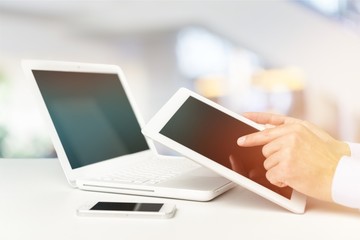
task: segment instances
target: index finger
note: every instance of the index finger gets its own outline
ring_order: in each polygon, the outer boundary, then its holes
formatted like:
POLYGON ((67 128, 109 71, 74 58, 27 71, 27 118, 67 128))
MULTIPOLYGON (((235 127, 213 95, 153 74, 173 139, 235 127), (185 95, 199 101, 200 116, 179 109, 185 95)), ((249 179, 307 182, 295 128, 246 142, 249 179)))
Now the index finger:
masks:
POLYGON ((286 124, 271 128, 267 128, 261 131, 242 136, 237 140, 237 145, 245 147, 259 146, 264 145, 270 142, 279 137, 284 136, 294 131, 293 126, 295 125, 291 124, 286 124))
POLYGON ((282 115, 270 113, 262 112, 245 112, 247 113, 243 113, 243 116, 257 123, 262 124, 269 124, 277 126, 280 125, 287 123, 293 123, 298 121, 298 120, 293 118, 282 115))

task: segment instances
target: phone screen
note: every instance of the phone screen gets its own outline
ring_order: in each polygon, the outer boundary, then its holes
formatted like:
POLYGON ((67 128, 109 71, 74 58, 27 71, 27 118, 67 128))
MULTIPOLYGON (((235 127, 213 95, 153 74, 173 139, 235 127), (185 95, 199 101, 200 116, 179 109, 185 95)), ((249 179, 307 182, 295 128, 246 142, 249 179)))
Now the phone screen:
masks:
POLYGON ((262 146, 245 148, 237 146, 237 139, 242 136, 258 131, 258 130, 190 96, 161 130, 161 134, 168 137, 227 168, 228 168, 281 195, 289 199, 291 198, 292 190, 290 187, 280 188, 270 183, 266 178, 266 171, 263 165, 265 159, 262 153, 262 146))
POLYGON ((147 212, 159 212, 163 205, 162 203, 141 203, 121 202, 97 202, 90 210, 114 211, 127 211, 134 212, 132 211, 147 212))

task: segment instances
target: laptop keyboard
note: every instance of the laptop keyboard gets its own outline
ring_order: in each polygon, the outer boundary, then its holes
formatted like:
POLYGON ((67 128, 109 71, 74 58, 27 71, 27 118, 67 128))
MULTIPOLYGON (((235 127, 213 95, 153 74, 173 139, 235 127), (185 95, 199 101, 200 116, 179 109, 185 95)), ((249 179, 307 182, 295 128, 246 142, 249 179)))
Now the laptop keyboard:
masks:
POLYGON ((172 159, 166 158, 162 159, 158 158, 156 159, 149 159, 149 161, 138 163, 131 166, 127 166, 125 170, 120 170, 109 174, 100 178, 99 180, 126 183, 131 183, 151 185, 158 184, 180 175, 184 173, 195 169, 199 167, 198 165, 189 161, 184 161, 176 158, 172 159))

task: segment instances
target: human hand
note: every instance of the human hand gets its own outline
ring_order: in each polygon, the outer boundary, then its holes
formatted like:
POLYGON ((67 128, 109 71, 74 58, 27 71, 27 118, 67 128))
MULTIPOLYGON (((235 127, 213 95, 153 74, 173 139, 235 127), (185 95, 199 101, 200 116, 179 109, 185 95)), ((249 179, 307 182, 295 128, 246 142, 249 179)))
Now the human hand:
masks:
POLYGON ((267 179, 273 184, 280 187, 289 186, 298 191, 307 195, 321 200, 332 201, 331 192, 331 187, 333 176, 339 160, 344 155, 350 155, 350 149, 346 143, 336 140, 324 131, 309 122, 285 116, 268 113, 246 113, 244 116, 258 123, 271 125, 274 127, 266 128, 265 130, 244 136, 238 139, 238 145, 242 147, 247 147, 263 145, 262 152, 265 157, 264 166, 267 171, 266 174, 267 179))

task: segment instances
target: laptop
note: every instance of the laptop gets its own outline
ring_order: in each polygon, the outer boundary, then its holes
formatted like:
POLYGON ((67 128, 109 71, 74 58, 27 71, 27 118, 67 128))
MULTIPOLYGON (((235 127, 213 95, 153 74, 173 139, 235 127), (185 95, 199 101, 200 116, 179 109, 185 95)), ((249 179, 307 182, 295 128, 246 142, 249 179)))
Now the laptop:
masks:
POLYGON ((152 141, 144 137, 141 132, 144 123, 137 108, 122 70, 118 66, 97 64, 38 60, 23 60, 22 65, 31 88, 38 99, 57 155, 69 184, 73 187, 84 190, 181 199, 200 201, 208 201, 234 187, 234 183, 184 157, 178 156, 165 156, 158 154, 152 141))

